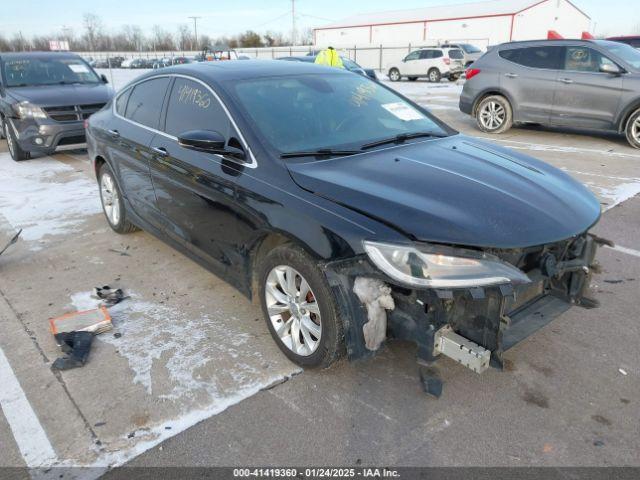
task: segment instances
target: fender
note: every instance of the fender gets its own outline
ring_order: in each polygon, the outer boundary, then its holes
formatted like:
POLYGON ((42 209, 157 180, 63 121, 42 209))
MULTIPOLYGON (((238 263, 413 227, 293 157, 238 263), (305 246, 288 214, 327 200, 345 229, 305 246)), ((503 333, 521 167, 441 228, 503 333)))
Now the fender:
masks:
POLYGON ((617 127, 617 131, 620 133, 624 133, 626 126, 627 121, 630 115, 636 110, 640 108, 640 96, 629 103, 621 112, 616 119, 614 123, 617 127))

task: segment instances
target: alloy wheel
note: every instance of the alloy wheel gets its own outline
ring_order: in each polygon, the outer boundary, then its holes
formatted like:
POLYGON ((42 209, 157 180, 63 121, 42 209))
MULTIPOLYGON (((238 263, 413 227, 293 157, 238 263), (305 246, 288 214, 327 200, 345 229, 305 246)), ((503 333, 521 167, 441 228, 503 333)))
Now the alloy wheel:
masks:
POLYGON ((640 144, 640 115, 635 121, 633 124, 631 131, 632 136, 634 140, 640 144))
POLYGON ((272 269, 268 275, 266 281, 265 292, 267 311, 274 330, 284 345, 295 354, 302 356, 308 356, 314 353, 318 348, 322 334, 322 327, 320 311, 316 298, 307 281, 298 271, 289 266, 279 265, 272 269))
POLYGON ((400 78, 400 73, 396 70, 395 69, 390 72, 390 79, 393 81, 398 81, 400 78))
POLYGON ((506 112, 504 107, 497 102, 491 101, 483 105, 480 114, 480 121, 485 128, 489 130, 495 130, 502 126, 506 117, 506 112))
POLYGON ((432 70, 429 75, 430 81, 432 82, 436 82, 438 79, 438 73, 434 70, 432 70))
POLYGON ((120 208, 119 195, 113 178, 110 173, 106 172, 101 176, 100 189, 101 197, 104 211, 110 223, 115 226, 119 224, 120 220, 120 208))
POLYGON ((9 124, 8 122, 4 124, 4 133, 6 137, 8 147, 9 151, 14 159, 16 155, 14 139, 9 131, 9 124))

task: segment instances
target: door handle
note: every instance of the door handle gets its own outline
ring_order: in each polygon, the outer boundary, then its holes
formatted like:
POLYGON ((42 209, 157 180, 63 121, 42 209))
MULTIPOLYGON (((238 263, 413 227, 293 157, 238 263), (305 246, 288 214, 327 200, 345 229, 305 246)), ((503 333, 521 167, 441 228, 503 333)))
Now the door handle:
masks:
POLYGON ((169 155, 167 151, 164 147, 151 147, 151 150, 156 154, 162 157, 166 157, 169 155))
POLYGON ((572 84, 573 82, 574 81, 568 78, 562 78, 564 79, 560 79, 559 81, 566 84, 572 84))
POLYGON ((517 78, 518 76, 518 74, 511 73, 507 73, 506 72, 505 77, 510 78, 517 78))
POLYGON ((117 138, 120 137, 118 130, 108 130, 109 135, 113 137, 113 138, 117 138))

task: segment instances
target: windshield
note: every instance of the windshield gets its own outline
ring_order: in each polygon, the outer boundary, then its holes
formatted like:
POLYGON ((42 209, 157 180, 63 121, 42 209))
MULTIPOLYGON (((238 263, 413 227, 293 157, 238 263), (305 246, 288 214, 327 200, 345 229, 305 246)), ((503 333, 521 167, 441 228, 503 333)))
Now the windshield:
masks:
POLYGON ((481 53, 481 50, 477 47, 473 45, 469 44, 460 44, 460 47, 467 53, 481 53))
POLYGON ((602 44, 606 49, 619 58, 636 69, 640 69, 640 51, 634 48, 627 44, 622 43, 610 42, 603 42, 602 44))
POLYGON ((100 83, 100 79, 97 75, 83 60, 74 58, 17 58, 4 61, 2 66, 5 82, 8 87, 27 86, 41 86, 45 85, 87 83, 100 83))
POLYGON ((232 92, 254 126, 273 147, 281 152, 305 151, 342 148, 359 148, 364 144, 399 135, 421 132, 431 132, 435 135, 443 136, 449 133, 438 121, 416 108, 392 91, 361 76, 353 75, 315 75, 252 79, 234 83, 232 92))

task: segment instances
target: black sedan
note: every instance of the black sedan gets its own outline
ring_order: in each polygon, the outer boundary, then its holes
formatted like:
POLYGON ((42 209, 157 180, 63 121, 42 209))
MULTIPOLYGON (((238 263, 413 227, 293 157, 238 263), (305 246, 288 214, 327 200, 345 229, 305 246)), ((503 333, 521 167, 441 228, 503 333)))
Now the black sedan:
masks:
POLYGON ((268 328, 284 354, 302 366, 327 366, 345 353, 352 359, 372 355, 389 337, 415 341, 425 390, 438 396, 442 387, 434 362, 438 356, 448 355, 477 372, 502 364, 502 353, 574 305, 596 306, 587 292, 598 239, 587 232, 600 219, 600 204, 587 189, 563 172, 533 158, 454 131, 418 105, 381 84, 343 70, 296 62, 245 61, 191 64, 146 74, 120 91, 110 106, 90 118, 88 129, 89 156, 94 163, 106 219, 113 230, 123 234, 142 227, 206 267, 261 303, 268 328))

